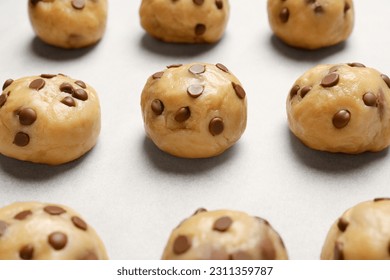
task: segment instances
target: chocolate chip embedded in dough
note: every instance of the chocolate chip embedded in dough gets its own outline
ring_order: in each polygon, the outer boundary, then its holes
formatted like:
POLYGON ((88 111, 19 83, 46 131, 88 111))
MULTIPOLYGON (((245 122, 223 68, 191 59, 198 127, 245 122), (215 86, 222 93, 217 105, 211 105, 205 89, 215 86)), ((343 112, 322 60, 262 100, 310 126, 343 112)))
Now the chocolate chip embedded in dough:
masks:
POLYGON ((49 214, 52 215, 60 215, 66 212, 66 210, 58 206, 53 205, 49 205, 49 206, 44 207, 44 211, 49 214))
POLYGON ((333 117, 333 120, 332 120, 334 127, 340 129, 345 127, 349 122, 351 118, 351 113, 347 110, 340 110, 340 111, 336 113, 333 117))
POLYGON ((209 129, 210 133, 214 136, 218 135, 222 133, 224 129, 224 123, 221 117, 216 117, 212 119, 209 124, 209 129))
POLYGON ((312 87, 308 86, 306 86, 302 88, 300 92, 301 99, 302 98, 304 98, 307 94, 308 93, 311 91, 312 87))
POLYGON ((175 117, 174 117, 177 122, 183 122, 189 119, 191 115, 191 113, 189 107, 182 107, 176 112, 175 117))
POLYGON ((334 259, 337 260, 344 260, 344 254, 343 249, 344 251, 344 247, 343 243, 339 242, 337 242, 335 243, 334 252, 334 259))
POLYGON ((199 36, 203 35, 206 31, 207 28, 205 28, 207 27, 203 24, 200 23, 196 25, 195 28, 195 35, 199 36))
POLYGON ((193 214, 192 216, 194 216, 198 214, 203 212, 207 212, 207 209, 203 208, 198 208, 193 214))
POLYGON ((76 89, 72 95, 72 97, 73 97, 80 100, 85 101, 88 99, 88 95, 86 91, 83 89, 76 89))
POLYGON ((193 3, 196 5, 200 5, 198 6, 203 5, 204 1, 205 0, 193 0, 193 3))
POLYGON ((291 99, 295 96, 296 96, 299 90, 300 90, 300 86, 299 85, 295 85, 291 88, 290 93, 290 99, 291 99))
POLYGON ((313 4, 317 1, 315 0, 306 0, 306 3, 309 4, 313 4))
POLYGON ((260 217, 256 216, 254 218, 260 222, 265 224, 266 226, 270 226, 270 225, 269 221, 260 217))
POLYGON ((67 82, 63 83, 62 83, 59 88, 61 92, 65 92, 71 94, 75 93, 74 92, 74 89, 72 85, 69 83, 65 83, 67 82))
POLYGON ((73 216, 71 219, 72 223, 78 228, 82 230, 86 231, 88 227, 86 222, 80 218, 76 216, 73 216))
POLYGON ((1 94, 0 97, 0 108, 3 107, 7 100, 7 95, 5 94, 1 94))
POLYGON ((163 113, 164 109, 164 105, 162 101, 158 99, 156 99, 152 101, 151 106, 152 111, 157 115, 161 115, 163 113))
POLYGON ((43 78, 50 79, 57 76, 56 74, 41 74, 40 77, 43 78))
POLYGON ((160 72, 158 72, 152 75, 152 78, 155 79, 159 79, 163 76, 164 72, 162 71, 160 72))
POLYGON ((338 84, 339 80, 339 74, 338 74, 334 72, 330 73, 323 78, 321 82, 321 86, 326 87, 332 87, 338 84))
POLYGON ((189 68, 189 72, 195 75, 197 74, 201 74, 205 72, 206 71, 206 67, 203 65, 199 64, 195 64, 193 65, 189 68))
POLYGON ((269 238, 265 238, 261 243, 260 248, 261 253, 264 260, 275 260, 276 256, 276 251, 274 246, 272 242, 269 238))
POLYGON ((227 231, 230 227, 232 225, 233 221, 230 217, 226 216, 223 216, 215 221, 213 225, 213 230, 223 232, 227 231))
POLYGON ((374 202, 386 201, 389 201, 390 199, 390 198, 382 197, 380 198, 376 198, 375 197, 374 202))
POLYGON ((342 217, 340 218, 339 219, 337 225, 338 229, 342 232, 345 232, 348 226, 349 226, 349 222, 342 217))
POLYGON ((29 85, 30 90, 31 89, 38 90, 42 89, 45 85, 45 81, 42 79, 37 79, 33 80, 29 85))
POLYGON ((345 2, 344 9, 344 13, 347 13, 350 9, 351 7, 349 3, 347 2, 345 2))
POLYGON ((388 247, 388 252, 390 255, 390 242, 389 240, 388 247))
POLYGON ((30 244, 24 246, 20 249, 19 254, 20 258, 24 260, 31 260, 33 257, 34 251, 34 247, 30 244))
POLYGON ((2 237, 5 233, 6 230, 8 226, 8 224, 1 220, 0 221, 0 237, 2 237))
POLYGON ((32 211, 30 210, 25 210, 20 212, 14 216, 14 219, 19 220, 23 220, 27 218, 28 216, 32 215, 32 211))
POLYGON ((224 65, 220 63, 218 63, 217 62, 216 67, 223 71, 227 73, 229 73, 229 72, 228 68, 224 65))
POLYGON ((83 9, 85 6, 85 0, 72 0, 72 5, 74 9, 83 9))
POLYGON ((15 135, 13 143, 18 146, 23 147, 28 145, 30 141, 30 138, 28 134, 21 132, 19 132, 15 135))
POLYGON ((37 115, 34 109, 30 108, 25 108, 21 110, 20 110, 18 114, 19 118, 19 121, 21 125, 31 125, 36 121, 37 117, 37 115))
POLYGON ((52 248, 56 250, 60 250, 64 248, 66 245, 68 240, 67 235, 61 232, 52 232, 48 237, 48 241, 52 248))
POLYGON ((179 235, 175 240, 173 244, 173 252, 178 255, 181 254, 182 254, 189 250, 191 246, 191 241, 187 236, 183 235, 179 235))
POLYGON ((11 85, 14 81, 13 79, 7 79, 4 83, 2 89, 2 90, 6 90, 4 89, 11 85))
POLYGON ((334 72, 338 71, 338 70, 340 67, 340 65, 334 65, 336 66, 332 66, 329 70, 328 72, 329 74, 334 72))
POLYGON ((352 62, 354 63, 348 63, 347 65, 351 67, 356 67, 365 68, 366 66, 364 64, 356 62, 352 62))
POLYGON ((218 9, 223 9, 223 1, 221 0, 216 0, 215 3, 218 9))
POLYGON ((76 102, 75 101, 72 97, 68 96, 64 98, 61 101, 61 103, 70 107, 74 107, 76 106, 76 102))
POLYGON ((196 85, 191 85, 187 88, 187 92, 190 96, 195 98, 200 96, 203 92, 204 91, 204 87, 202 85, 194 84, 196 85))
POLYGON ((324 8, 320 5, 316 4, 314 8, 314 12, 317 14, 321 14, 324 13, 324 8))
POLYGON ((249 254, 243 251, 237 251, 230 255, 230 259, 235 260, 251 260, 252 258, 249 254))
POLYGON ((370 92, 368 92, 363 95, 363 102, 364 102, 366 106, 376 107, 377 105, 377 99, 376 95, 370 92))
POLYGON ((383 74, 381 74, 381 78, 382 78, 389 88, 390 88, 390 79, 387 75, 383 74))
POLYGON ((285 7, 285 8, 282 9, 279 15, 279 17, 282 22, 282 23, 286 23, 289 19, 290 14, 289 9, 285 7))
POLYGON ((83 81, 79 80, 75 81, 75 83, 76 84, 84 89, 86 89, 87 86, 86 85, 83 81))
POLYGON ((240 99, 244 99, 246 95, 246 93, 242 86, 233 82, 232 83, 233 89, 234 89, 236 94, 240 99))
POLYGON ((177 68, 182 66, 184 64, 172 64, 165 67, 169 68, 167 69, 173 68, 177 68))

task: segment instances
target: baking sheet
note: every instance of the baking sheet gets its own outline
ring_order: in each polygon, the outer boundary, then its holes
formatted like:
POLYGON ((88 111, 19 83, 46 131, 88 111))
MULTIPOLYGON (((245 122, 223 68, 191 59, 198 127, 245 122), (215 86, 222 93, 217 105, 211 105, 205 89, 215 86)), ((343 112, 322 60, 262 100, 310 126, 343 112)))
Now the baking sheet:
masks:
POLYGON ((14 202, 34 200, 68 205, 80 213, 97 231, 103 240, 112 259, 159 259, 172 229, 197 208, 239 210, 268 219, 284 240, 291 259, 318 259, 326 234, 332 222, 348 208, 359 202, 377 197, 390 196, 389 185, 390 156, 387 151, 350 156, 313 151, 301 144, 288 130, 285 108, 285 99, 293 83, 303 72, 319 63, 361 62, 390 75, 390 62, 388 53, 390 20, 388 14, 390 2, 383 0, 370 1, 355 0, 356 23, 353 33, 346 43, 318 51, 304 51, 287 47, 272 35, 268 24, 265 1, 245 0, 231 0, 230 20, 223 40, 215 45, 181 45, 165 44, 151 38, 140 28, 138 10, 141 1, 120 0, 110 1, 107 31, 103 40, 97 45, 88 49, 69 51, 47 46, 35 37, 29 22, 27 12, 27 1, 0 0, 0 32, 2 36, 0 47, 0 81, 44 73, 64 73, 89 83, 98 91, 102 109, 102 130, 97 146, 83 158, 71 163, 55 167, 22 162, 0 156, 0 206, 14 202), (140 108, 140 94, 147 78, 167 65, 194 62, 224 63, 241 81, 248 95, 248 125, 245 133, 235 146, 220 156, 209 159, 192 160, 175 158, 160 151, 145 137, 140 108))

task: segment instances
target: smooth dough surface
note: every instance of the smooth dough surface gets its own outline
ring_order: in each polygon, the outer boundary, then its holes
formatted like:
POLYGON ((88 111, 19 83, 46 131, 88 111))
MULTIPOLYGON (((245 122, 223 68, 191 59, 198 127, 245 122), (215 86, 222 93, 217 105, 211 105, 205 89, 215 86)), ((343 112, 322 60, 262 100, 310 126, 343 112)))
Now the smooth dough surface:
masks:
POLYGON ((226 67, 221 64, 191 63, 193 64, 168 66, 166 70, 156 73, 149 78, 142 92, 141 104, 146 133, 157 146, 162 150, 178 157, 193 158, 204 158, 218 155, 234 144, 242 135, 246 127, 247 111, 246 94, 239 81, 226 67))
POLYGON ((17 202, 0 209, 0 259, 5 260, 71 260, 98 259, 102 260, 108 258, 104 245, 96 233, 94 229, 83 220, 78 213, 66 206, 55 204, 49 204, 37 202, 17 202))
POLYGON ((276 36, 289 45, 296 47, 308 49, 316 49, 337 44, 347 39, 353 30, 354 22, 354 9, 352 0, 268 0, 268 16, 270 25, 276 36))
POLYGON ((269 260, 288 259, 287 253, 282 240, 278 234, 270 225, 267 221, 258 217, 250 216, 243 212, 228 210, 207 211, 203 208, 195 212, 193 216, 185 220, 172 232, 164 251, 162 259, 180 260, 207 260, 211 259, 220 260, 227 260, 231 259, 236 260, 269 260))
POLYGON ((379 198, 372 201, 362 202, 346 211, 332 226, 326 238, 321 255, 321 259, 332 260, 332 259, 341 260, 390 260, 390 198, 379 198))
POLYGON ((290 130, 306 145, 317 150, 355 154, 367 151, 381 151, 390 145, 390 79, 385 75, 372 68, 365 67, 359 63, 349 63, 351 64, 319 65, 309 70, 296 81, 287 99, 287 113, 290 130))
POLYGON ((36 35, 43 41, 51 45, 64 48, 80 48, 89 46, 94 44, 100 40, 105 32, 107 17, 107 0, 29 0, 28 10, 31 23, 36 35))
POLYGON ((179 43, 213 43, 220 40, 225 30, 228 21, 230 8, 228 0, 143 0, 140 7, 140 17, 142 27, 152 36, 163 41, 179 43))
POLYGON ((21 160, 54 165, 65 163, 78 158, 87 152, 96 144, 101 125, 99 100, 95 91, 92 87, 80 80, 76 80, 62 75, 44 75, 27 77, 15 80, 7 80, 3 87, 3 92, 0 98, 0 153, 7 156, 21 160))

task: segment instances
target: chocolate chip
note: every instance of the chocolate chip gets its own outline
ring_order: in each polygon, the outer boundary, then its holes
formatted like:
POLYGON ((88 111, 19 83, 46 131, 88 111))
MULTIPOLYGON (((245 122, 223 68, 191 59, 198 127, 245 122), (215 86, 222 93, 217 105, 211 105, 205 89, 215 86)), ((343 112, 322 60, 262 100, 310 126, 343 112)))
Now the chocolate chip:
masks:
POLYGON ((381 76, 382 78, 389 88, 390 88, 390 79, 387 75, 383 74, 381 74, 381 76))
POLYGON ((32 215, 32 211, 30 210, 25 210, 20 212, 14 216, 14 219, 19 220, 23 220, 27 218, 28 216, 32 215))
POLYGON ((194 216, 198 214, 203 212, 207 212, 207 209, 203 208, 198 208, 193 214, 192 216, 194 216))
POLYGON ((333 120, 332 120, 334 127, 340 129, 345 127, 349 122, 351 118, 351 115, 349 111, 347 110, 340 110, 340 111, 336 113, 333 117, 333 120))
POLYGON ((366 66, 364 64, 356 62, 352 62, 354 63, 348 63, 347 65, 351 67, 358 67, 365 68, 366 66))
POLYGON ((73 94, 74 90, 73 86, 71 84, 64 82, 66 83, 62 83, 59 88, 61 92, 65 92, 71 94, 73 94))
POLYGON ((169 68, 167 69, 172 68, 177 68, 182 66, 184 64, 172 64, 165 67, 169 68))
POLYGON ((29 125, 33 124, 36 120, 37 119, 37 115, 35 111, 31 108, 23 108, 25 109, 20 110, 18 114, 19 118, 19 121, 21 125, 29 125))
POLYGON ((191 113, 189 107, 182 107, 176 112, 175 116, 175 120, 178 122, 183 122, 189 119, 191 115, 191 113))
POLYGON ((82 230, 86 231, 87 229, 87 225, 85 221, 80 218, 76 216, 73 216, 71 219, 71 220, 76 227, 82 230))
POLYGON ((13 143, 14 144, 18 146, 23 147, 28 145, 30 141, 30 138, 28 134, 21 132, 19 132, 15 135, 13 143))
POLYGON ((218 9, 223 9, 223 1, 221 0, 216 0, 215 3, 218 9))
POLYGON ((41 74, 40 77, 43 78, 50 79, 57 76, 58 75, 52 74, 41 74))
POLYGON ((0 97, 0 108, 3 107, 7 100, 7 95, 5 94, 1 94, 0 97))
POLYGON ((193 2, 195 5, 199 5, 199 6, 203 4, 204 2, 204 0, 193 0, 193 2))
POLYGON ((51 246, 52 248, 56 250, 60 250, 64 248, 66 245, 68 240, 67 235, 61 232, 52 232, 48 237, 48 242, 51 246))
POLYGON ((290 93, 290 99, 291 99, 295 96, 296 96, 299 90, 300 90, 300 86, 299 85, 295 85, 291 88, 290 93))
POLYGON ((52 215, 60 215, 66 212, 67 211, 62 208, 58 206, 51 205, 49 206, 44 207, 44 211, 49 214, 52 215))
POLYGON ((347 11, 350 10, 351 7, 349 3, 345 2, 344 10, 344 14, 345 13, 349 12, 347 11))
POLYGON ((206 71, 206 67, 203 65, 199 64, 195 64, 193 65, 189 68, 189 72, 195 75, 197 74, 201 74, 205 72, 206 71))
POLYGON ((240 99, 244 99, 246 95, 246 93, 244 89, 243 90, 242 86, 233 82, 232 83, 233 89, 234 89, 236 94, 240 99))
POLYGON ((334 260, 344 260, 344 255, 343 251, 344 247, 343 243, 339 242, 337 242, 335 243, 334 252, 334 260))
POLYGON ((45 81, 42 79, 36 79, 32 81, 29 86, 30 89, 38 90, 42 89, 45 85, 45 81))
POLYGON ((389 240, 388 247, 388 252, 390 255, 390 242, 389 240))
POLYGON ((152 75, 152 78, 155 79, 159 79, 163 76, 164 72, 162 71, 160 72, 158 72, 152 75))
POLYGON ((86 89, 86 84, 82 81, 81 80, 77 80, 76 82, 75 80, 75 84, 76 84, 84 89, 86 89))
POLYGON ((30 0, 30 3, 35 6, 38 2, 43 1, 41 0, 30 0))
POLYGON ((249 254, 243 251, 237 251, 230 255, 230 259, 235 260, 251 260, 252 258, 249 254))
POLYGON ((290 14, 289 9, 285 7, 285 8, 282 9, 279 15, 279 17, 282 22, 282 23, 286 23, 289 19, 290 14))
POLYGON ((306 87, 302 88, 300 94, 301 98, 304 98, 307 94, 307 93, 311 91, 312 87, 308 86, 304 86, 306 87))
POLYGON ((196 25, 195 28, 195 35, 199 36, 203 35, 206 31, 206 26, 203 24, 200 23, 196 25))
POLYGON ((73 97, 80 100, 85 101, 88 99, 88 95, 86 91, 83 89, 76 89, 72 95, 72 97, 73 97))
POLYGON ((363 100, 365 104, 365 105, 373 107, 376 107, 377 105, 377 99, 376 95, 370 92, 368 92, 363 95, 363 100))
POLYGON ((229 260, 230 258, 229 254, 227 253, 223 250, 213 250, 210 255, 210 260, 229 260))
POLYGON ((306 0, 306 3, 309 4, 313 4, 317 1, 315 0, 306 0))
POLYGON ((220 232, 224 232, 228 230, 233 222, 233 221, 230 217, 226 216, 223 216, 215 221, 213 225, 213 230, 220 231, 220 232))
POLYGON ((4 83, 2 89, 2 90, 6 90, 4 89, 11 85, 14 81, 13 79, 7 79, 4 83))
POLYGON ((209 129, 210 133, 214 136, 218 135, 222 133, 224 129, 224 123, 221 117, 216 117, 212 119, 209 124, 209 129))
POLYGON ((76 106, 76 102, 75 101, 72 97, 68 96, 64 98, 61 100, 61 104, 62 103, 70 107, 74 107, 76 106))
POLYGON ((341 217, 342 218, 339 218, 337 225, 338 229, 342 232, 346 232, 345 231, 349 225, 349 222, 345 220, 345 219, 341 217))
POLYGON ((276 251, 274 246, 272 242, 269 238, 267 238, 263 240, 260 246, 260 250, 262 255, 263 260, 275 260, 276 256, 276 251))
POLYGON ((316 4, 314 10, 314 12, 318 14, 323 13, 324 13, 324 8, 320 5, 316 4))
POLYGON ((195 98, 200 96, 203 92, 204 91, 204 87, 201 85, 199 85, 195 84, 197 85, 191 85, 187 88, 187 92, 190 96, 195 98))
POLYGON ((376 198, 375 197, 374 202, 386 201, 390 200, 390 198, 382 197, 380 198, 376 198))
POLYGON ((152 101, 151 106, 152 111, 157 115, 161 115, 163 113, 164 109, 164 104, 158 99, 156 99, 152 101))
POLYGON ((339 80, 339 74, 333 72, 325 76, 321 82, 321 86, 326 87, 332 87, 338 84, 339 80))
POLYGON ((267 220, 257 216, 253 217, 259 221, 259 222, 263 223, 267 226, 270 226, 270 224, 267 220))
POLYGON ((176 254, 182 254, 189 250, 191 246, 191 241, 187 236, 183 235, 179 235, 175 240, 173 246, 173 252, 176 254))
POLYGON ((0 236, 1 238, 4 234, 8 226, 8 224, 3 221, 0 220, 0 236))
POLYGON ((72 0, 72 4, 73 8, 78 9, 83 9, 85 6, 85 1, 83 0, 72 0))
POLYGON ((20 249, 19 254, 20 258, 24 260, 31 260, 33 257, 34 251, 34 247, 30 244, 24 246, 20 249))
POLYGON ((220 63, 218 63, 217 62, 216 67, 223 71, 227 73, 229 73, 229 72, 228 68, 224 65, 220 63))

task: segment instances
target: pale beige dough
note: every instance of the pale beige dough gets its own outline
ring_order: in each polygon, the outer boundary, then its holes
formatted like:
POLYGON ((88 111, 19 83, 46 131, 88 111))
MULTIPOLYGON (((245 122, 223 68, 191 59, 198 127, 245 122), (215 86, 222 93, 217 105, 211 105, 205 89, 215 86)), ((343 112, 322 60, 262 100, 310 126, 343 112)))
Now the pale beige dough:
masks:
POLYGON ((287 113, 290 130, 306 145, 317 150, 355 154, 367 151, 381 151, 390 145, 390 79, 376 70, 357 63, 351 64, 319 65, 309 70, 298 79, 293 86, 287 99, 287 113))
POLYGON ((31 23, 36 35, 43 41, 51 45, 64 48, 80 48, 89 46, 94 44, 100 40, 105 32, 107 17, 107 0, 29 0, 28 10, 31 23))
POLYGON ((142 27, 152 36, 163 41, 179 43, 213 43, 220 40, 225 30, 228 21, 230 8, 228 0, 143 0, 140 7, 140 17, 142 27))
POLYGON ((157 146, 162 150, 178 157, 193 158, 204 158, 218 155, 233 145, 242 135, 246 127, 247 111, 246 94, 239 81, 227 68, 220 64, 215 65, 203 63, 194 63, 185 65, 175 65, 153 75, 148 79, 142 93, 141 104, 143 117, 146 133, 157 146), (199 69, 203 73, 196 73, 199 69), (190 92, 197 94, 191 96, 190 92))
POLYGON ((346 211, 332 226, 329 231, 322 249, 321 259, 328 260, 390 260, 390 198, 380 198, 372 201, 368 201, 360 203, 346 211))
POLYGON ((100 130, 101 123, 100 108, 98 97, 94 89, 84 82, 61 75, 46 75, 27 77, 16 80, 7 80, 3 87, 3 92, 0 98, 0 154, 21 160, 54 165, 65 163, 78 158, 91 149, 96 143, 100 130))
POLYGON ((275 35, 289 45, 296 47, 307 49, 315 49, 335 45, 347 39, 353 30, 354 22, 354 8, 352 0, 268 0, 268 16, 270 25, 275 35))
POLYGON ((261 218, 250 216, 243 212, 228 210, 207 211, 204 209, 200 209, 191 217, 185 220, 172 232, 164 251, 162 259, 181 260, 207 260, 212 259, 227 260, 231 259, 240 260, 271 260, 288 259, 287 253, 282 240, 279 235, 271 226, 267 221, 261 218))
POLYGON ((38 202, 17 202, 0 209, 0 260, 72 260, 95 259, 103 260, 108 258, 104 245, 94 229, 81 218, 80 215, 70 208, 63 205, 42 203, 38 202))

